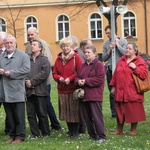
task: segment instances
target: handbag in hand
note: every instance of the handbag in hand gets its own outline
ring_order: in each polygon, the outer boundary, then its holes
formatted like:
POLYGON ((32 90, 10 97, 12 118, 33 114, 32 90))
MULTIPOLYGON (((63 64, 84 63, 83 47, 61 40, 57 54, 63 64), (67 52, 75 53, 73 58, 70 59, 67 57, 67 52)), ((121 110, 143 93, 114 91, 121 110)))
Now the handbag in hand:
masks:
MULTIPOLYGON (((79 100, 83 98, 84 96, 84 89, 80 87, 76 89, 73 93, 73 99, 75 100, 79 100)), ((95 66, 98 62, 98 61, 94 63, 90 70, 88 74, 88 77, 90 77, 90 74, 92 70, 93 70, 95 66)))
POLYGON ((84 96, 84 89, 80 88, 76 89, 73 93, 73 99, 76 100, 82 99, 84 96))

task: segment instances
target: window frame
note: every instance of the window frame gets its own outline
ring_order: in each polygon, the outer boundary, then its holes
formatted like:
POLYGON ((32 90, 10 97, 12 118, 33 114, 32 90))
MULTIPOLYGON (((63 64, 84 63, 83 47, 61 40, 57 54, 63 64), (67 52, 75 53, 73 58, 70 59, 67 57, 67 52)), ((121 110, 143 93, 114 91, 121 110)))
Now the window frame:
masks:
POLYGON ((122 23, 123 25, 123 34, 124 38, 131 38, 129 37, 133 38, 137 38, 137 21, 135 13, 131 11, 128 11, 128 12, 123 15, 122 23), (135 16, 131 16, 123 17, 126 16, 124 15, 128 13, 131 13, 135 16), (126 29, 128 29, 129 36, 128 34, 126 37, 125 33, 125 30, 126 29), (128 24, 129 25, 125 28, 125 22, 124 24, 125 19, 126 20, 128 24), (134 27, 131 27, 132 23, 132 20, 134 20, 134 27), (134 29, 135 35, 132 34, 132 29, 134 29))
POLYGON ((56 41, 58 42, 63 38, 64 38, 70 35, 70 20, 69 16, 65 14, 59 14, 56 18, 56 28, 57 26, 56 31, 56 39, 57 37, 56 41), (59 24, 62 24, 62 31, 61 31, 63 35, 62 34, 62 38, 59 36, 59 31, 60 33, 59 28, 59 24), (59 19, 62 15, 63 16, 67 17, 68 20, 65 20, 59 21, 59 19), (68 24, 68 27, 69 29, 66 31, 66 29, 65 25, 68 24), (69 32, 68 33, 68 35, 66 35, 66 32, 69 32))
POLYGON ((29 41, 28 40, 27 31, 29 27, 36 27, 38 31, 38 20, 35 16, 31 15, 30 15, 26 17, 25 20, 25 43, 29 41), (32 20, 29 24, 27 21, 29 18, 33 18, 37 21, 35 23, 34 21, 33 23, 33 19, 30 20, 32 20))
POLYGON ((7 32, 7 28, 6 21, 4 18, 0 17, 0 20, 4 21, 5 24, 2 23, 0 26, 0 31, 7 32), (5 30, 3 30, 3 27, 5 27, 5 30))
POLYGON ((89 16, 89 22, 88 20, 89 24, 89 38, 92 40, 101 40, 103 37, 103 26, 102 21, 103 23, 102 17, 99 13, 95 12, 92 12, 89 16), (95 29, 96 32, 97 31, 96 33, 95 31, 95 37, 93 39, 92 36, 91 31, 94 30, 95 29), (91 18, 94 14, 95 16, 95 14, 100 16, 100 18, 91 18), (101 32, 101 37, 98 37, 98 32, 99 29, 101 32), (95 26, 94 29, 93 28, 92 30, 91 23, 92 22, 94 22, 94 26, 95 26), (98 22, 100 22, 100 27, 102 28, 98 29, 98 22))

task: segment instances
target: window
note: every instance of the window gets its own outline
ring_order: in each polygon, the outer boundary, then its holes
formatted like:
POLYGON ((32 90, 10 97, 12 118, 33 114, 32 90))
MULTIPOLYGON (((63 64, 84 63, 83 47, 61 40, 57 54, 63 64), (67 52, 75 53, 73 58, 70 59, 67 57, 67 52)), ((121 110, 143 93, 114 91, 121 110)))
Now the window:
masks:
POLYGON ((0 31, 6 32, 6 24, 4 20, 5 19, 0 18, 0 31))
POLYGON ((101 16, 99 14, 95 13, 91 15, 90 20, 90 38, 93 39, 101 39, 102 37, 102 23, 101 16))
POLYGON ((66 37, 69 36, 69 20, 67 16, 66 15, 62 15, 58 17, 58 30, 57 28, 58 32, 58 41, 62 40, 61 39, 66 37))
MULTIPOLYGON (((28 29, 30 27, 36 27, 38 30, 37 23, 37 19, 35 17, 31 16, 30 16, 26 18, 26 29, 25 27, 26 30, 26 34, 28 29)), ((27 42, 27 36, 28 38, 27 33, 25 38, 27 42)))
POLYGON ((123 20, 124 28, 124 36, 127 37, 131 37, 129 36, 133 37, 136 37, 136 28, 135 15, 131 12, 126 12, 128 13, 124 14, 123 20))
POLYGON ((26 20, 26 29, 28 29, 30 27, 36 27, 37 29, 37 21, 35 17, 28 17, 26 20))

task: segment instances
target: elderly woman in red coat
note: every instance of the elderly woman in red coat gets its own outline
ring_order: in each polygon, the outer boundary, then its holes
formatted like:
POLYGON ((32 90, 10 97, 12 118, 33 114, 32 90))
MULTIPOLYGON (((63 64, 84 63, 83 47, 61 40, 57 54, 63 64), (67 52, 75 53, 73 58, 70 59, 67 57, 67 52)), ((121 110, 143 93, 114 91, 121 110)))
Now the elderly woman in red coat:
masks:
POLYGON ((115 95, 116 106, 117 118, 117 129, 115 132, 111 132, 111 134, 115 134, 118 135, 123 134, 123 128, 124 122, 129 123, 131 123, 131 127, 130 134, 135 136, 137 133, 136 129, 137 125, 138 122, 147 120, 146 119, 146 117, 144 108, 143 104, 144 100, 144 96, 143 92, 142 94, 137 93, 137 90, 134 81, 132 77, 132 72, 142 79, 145 79, 148 75, 148 70, 145 62, 138 54, 138 46, 134 43, 128 43, 126 49, 126 54, 120 58, 118 62, 111 81, 110 84, 113 87, 111 92, 115 95))
POLYGON ((82 65, 82 61, 80 57, 77 52, 75 52, 72 48, 72 40, 69 38, 65 38, 60 41, 60 48, 63 50, 61 51, 63 52, 59 53, 54 65, 53 76, 54 80, 58 83, 57 87, 58 91, 59 109, 59 119, 65 121, 66 121, 68 127, 69 135, 70 138, 74 138, 78 137, 78 131, 80 118, 79 111, 79 101, 75 100, 73 100, 73 92, 75 91, 76 87, 74 83, 74 80, 76 76, 76 72, 81 65, 82 65))

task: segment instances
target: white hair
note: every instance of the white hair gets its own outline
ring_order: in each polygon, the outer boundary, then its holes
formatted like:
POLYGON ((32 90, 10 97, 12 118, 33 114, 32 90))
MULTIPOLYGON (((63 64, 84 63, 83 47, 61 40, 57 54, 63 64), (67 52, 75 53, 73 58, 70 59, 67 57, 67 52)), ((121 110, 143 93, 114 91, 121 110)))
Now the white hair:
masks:
POLYGON ((36 33, 38 33, 38 29, 35 27, 30 27, 29 26, 28 31, 31 30, 32 30, 36 33))
POLYGON ((16 42, 17 42, 15 37, 12 35, 6 35, 5 40, 4 38, 4 43, 6 43, 7 38, 12 38, 16 44, 16 42))
POLYGON ((6 38, 7 34, 6 32, 1 31, 0 34, 0 39, 4 40, 6 38))

